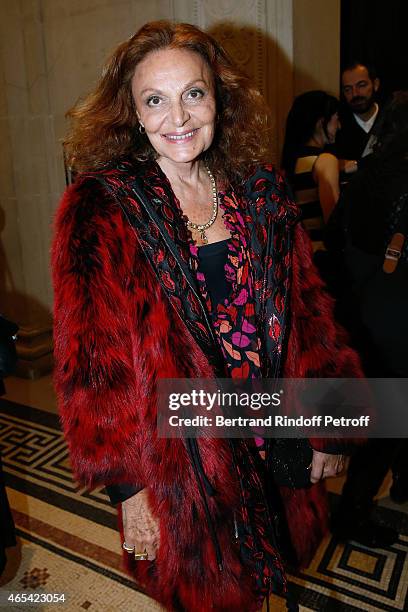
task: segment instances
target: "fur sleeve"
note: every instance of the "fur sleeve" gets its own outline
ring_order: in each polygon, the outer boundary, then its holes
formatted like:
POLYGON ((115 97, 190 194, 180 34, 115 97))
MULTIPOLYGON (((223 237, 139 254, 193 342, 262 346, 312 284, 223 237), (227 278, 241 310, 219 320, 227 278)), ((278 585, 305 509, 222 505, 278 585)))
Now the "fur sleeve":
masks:
MULTIPOLYGON (((309 238, 299 223, 295 229, 295 235, 293 257, 293 276, 291 300, 291 320, 284 374, 287 378, 358 378, 363 376, 360 361, 356 352, 347 345, 347 335, 344 329, 335 322, 334 315, 334 301, 329 295, 312 261, 312 252, 309 238)), ((346 440, 315 438, 310 441, 315 450, 336 452, 348 446, 346 440)))
POLYGON ((53 278, 55 295, 54 318, 55 378, 60 413, 63 429, 68 442, 73 470, 78 480, 89 486, 122 482, 144 482, 138 471, 137 387, 135 383, 136 357, 132 346, 131 317, 127 288, 134 281, 131 276, 135 250, 131 234, 125 226, 119 210, 95 179, 81 179, 66 191, 57 214, 52 254, 53 278))

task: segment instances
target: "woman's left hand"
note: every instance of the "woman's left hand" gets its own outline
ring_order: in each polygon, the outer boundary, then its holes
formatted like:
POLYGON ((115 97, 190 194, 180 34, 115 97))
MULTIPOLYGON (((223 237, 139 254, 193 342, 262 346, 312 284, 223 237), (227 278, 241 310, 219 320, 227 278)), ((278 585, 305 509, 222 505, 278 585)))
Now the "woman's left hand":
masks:
POLYGON ((130 547, 129 554, 133 548, 135 553, 140 557, 143 553, 147 553, 146 560, 152 561, 155 559, 160 540, 160 525, 159 521, 153 514, 150 508, 147 489, 143 489, 122 503, 122 511, 124 538, 125 543, 130 547))
POLYGON ((323 453, 319 451, 313 450, 313 455, 310 478, 311 482, 315 483, 325 478, 336 476, 342 472, 344 468, 344 455, 338 454, 338 455, 323 453))

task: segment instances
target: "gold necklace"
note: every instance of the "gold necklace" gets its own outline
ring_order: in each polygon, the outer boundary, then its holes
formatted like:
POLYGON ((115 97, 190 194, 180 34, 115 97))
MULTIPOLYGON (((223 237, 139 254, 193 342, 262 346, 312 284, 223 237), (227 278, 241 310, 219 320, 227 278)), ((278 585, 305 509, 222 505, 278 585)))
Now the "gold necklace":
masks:
POLYGON ((206 230, 213 225, 217 217, 218 213, 218 198, 217 193, 216 182, 214 177, 211 172, 207 166, 205 166, 207 172, 212 186, 213 207, 212 212, 211 218, 204 224, 198 224, 194 223, 189 220, 187 222, 187 226, 192 230, 197 230, 200 234, 200 238, 203 244, 208 244, 208 238, 206 234, 206 230))

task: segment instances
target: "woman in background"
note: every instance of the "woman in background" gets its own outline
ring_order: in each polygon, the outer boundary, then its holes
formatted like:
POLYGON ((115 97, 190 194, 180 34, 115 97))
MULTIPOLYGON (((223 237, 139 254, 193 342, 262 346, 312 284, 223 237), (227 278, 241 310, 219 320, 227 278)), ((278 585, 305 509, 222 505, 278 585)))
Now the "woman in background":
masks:
POLYGON ((300 95, 295 99, 287 117, 285 137, 281 164, 295 193, 295 199, 300 207, 302 221, 312 241, 314 251, 322 248, 323 228, 339 197, 339 162, 333 154, 325 150, 327 146, 333 144, 338 130, 340 126, 338 116, 339 103, 336 98, 322 91, 317 90, 307 92, 300 95))

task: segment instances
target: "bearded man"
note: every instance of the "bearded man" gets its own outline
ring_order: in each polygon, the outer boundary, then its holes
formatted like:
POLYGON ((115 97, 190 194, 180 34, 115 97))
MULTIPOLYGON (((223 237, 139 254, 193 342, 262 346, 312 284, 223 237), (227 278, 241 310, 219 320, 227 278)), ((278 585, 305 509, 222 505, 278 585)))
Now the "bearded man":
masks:
POLYGON ((336 142, 336 153, 340 159, 354 160, 358 161, 371 153, 375 138, 371 133, 379 115, 379 106, 376 100, 380 82, 373 67, 354 60, 343 69, 341 80, 342 84, 342 92, 345 109, 341 116, 341 127, 336 142))

